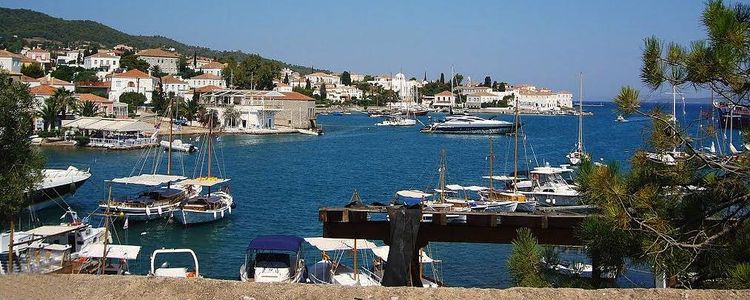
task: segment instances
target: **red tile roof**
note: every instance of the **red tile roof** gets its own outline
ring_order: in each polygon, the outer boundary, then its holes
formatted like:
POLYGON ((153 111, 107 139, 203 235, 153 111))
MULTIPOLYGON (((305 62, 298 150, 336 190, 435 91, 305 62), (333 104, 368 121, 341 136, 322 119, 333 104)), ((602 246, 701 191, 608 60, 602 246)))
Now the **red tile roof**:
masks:
POLYGON ((119 78, 151 78, 151 76, 144 72, 137 69, 133 69, 123 73, 115 74, 114 77, 119 78))
POLYGON ((434 95, 436 96, 454 96, 452 92, 450 91, 445 91, 441 92, 437 94, 434 95))
POLYGON ((195 89, 194 92, 199 93, 205 93, 210 92, 216 90, 220 90, 223 88, 213 85, 208 85, 206 86, 200 87, 195 89))
POLYGON ((23 57, 21 55, 4 50, 0 50, 0 57, 12 57, 20 59, 23 57))
POLYGON ((99 103, 106 102, 113 102, 108 99, 94 94, 88 93, 80 93, 82 94, 78 94, 78 98, 82 101, 90 101, 99 103))
POLYGON ((93 88, 108 88, 111 86, 111 82, 107 82, 109 81, 105 82, 78 82, 77 81, 76 86, 80 87, 93 88))
POLYGON ((214 61, 213 61, 199 67, 199 69, 222 69, 224 68, 224 64, 214 61))
POLYGON ((30 94, 35 95, 39 95, 52 96, 58 89, 49 85, 44 84, 42 85, 36 86, 29 89, 30 94))
POLYGON ((275 100, 286 100, 307 101, 313 101, 316 99, 307 96, 303 94, 296 92, 278 92, 280 93, 284 95, 285 96, 271 96, 269 97, 275 100))
POLYGON ((161 80, 162 84, 187 84, 186 82, 179 79, 171 75, 166 75, 168 76, 161 77, 161 80))
POLYGON ((158 57, 174 58, 178 58, 180 56, 176 54, 177 53, 167 51, 160 49, 156 48, 158 49, 145 49, 141 51, 136 54, 137 56, 158 57))
POLYGON ((45 84, 50 85, 68 85, 72 87, 73 83, 52 77, 48 78, 47 77, 43 77, 36 80, 45 86, 45 84))
POLYGON ((106 52, 99 52, 86 57, 89 58, 117 58, 117 56, 110 54, 106 52))
POLYGON ((219 80, 223 79, 219 76, 213 74, 207 73, 205 73, 200 75, 189 78, 192 79, 198 79, 215 80, 219 80))

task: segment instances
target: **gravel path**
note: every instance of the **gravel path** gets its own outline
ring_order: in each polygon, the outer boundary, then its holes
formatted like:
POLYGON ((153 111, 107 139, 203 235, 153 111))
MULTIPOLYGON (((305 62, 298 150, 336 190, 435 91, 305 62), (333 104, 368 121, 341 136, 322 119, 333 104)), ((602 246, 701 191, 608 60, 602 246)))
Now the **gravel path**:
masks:
POLYGON ((182 279, 150 278, 142 276, 47 275, 10 275, 0 277, 0 299, 178 299, 364 299, 530 299, 549 300, 572 299, 728 299, 750 299, 750 290, 731 290, 727 291, 713 290, 641 289, 615 289, 593 290, 571 289, 543 289, 525 288, 495 289, 442 288, 436 289, 371 287, 363 288, 298 284, 262 284, 210 279, 182 279))

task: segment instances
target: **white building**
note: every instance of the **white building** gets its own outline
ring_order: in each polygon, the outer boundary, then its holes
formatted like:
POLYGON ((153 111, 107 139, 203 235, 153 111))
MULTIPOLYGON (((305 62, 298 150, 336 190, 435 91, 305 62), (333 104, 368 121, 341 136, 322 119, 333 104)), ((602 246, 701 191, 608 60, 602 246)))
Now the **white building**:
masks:
POLYGON ((421 82, 414 80, 407 80, 405 75, 402 73, 398 73, 392 78, 389 76, 380 76, 376 77, 374 81, 367 81, 374 85, 378 85, 382 87, 387 90, 391 90, 397 92, 402 101, 411 99, 415 99, 416 93, 416 89, 422 86, 421 82))
POLYGON ((519 109, 544 112, 545 111, 558 111, 564 109, 568 109, 572 108, 572 93, 566 92, 553 92, 547 89, 537 90, 522 89, 518 91, 517 95, 518 99, 519 109))
POLYGON ((452 107, 456 106, 456 98, 454 94, 450 91, 444 91, 434 95, 434 99, 432 105, 434 107, 452 107))
POLYGON ((200 101, 210 109, 216 109, 219 114, 219 119, 225 130, 241 132, 253 129, 275 129, 277 125, 294 128, 308 128, 314 124, 315 116, 315 103, 314 99, 295 92, 221 89, 203 93, 201 93, 200 101), (235 111, 237 118, 228 117, 226 111, 235 111))
POLYGON ((490 87, 478 86, 457 86, 455 89, 458 94, 465 96, 481 92, 485 92, 488 93, 492 92, 492 88, 490 87))
POLYGON ((188 84, 190 88, 197 88, 210 85, 219 86, 217 87, 225 88, 226 84, 225 80, 221 77, 213 74, 206 73, 187 79, 188 84))
POLYGON ((99 52, 84 58, 84 63, 83 67, 87 69, 95 69, 109 73, 120 67, 120 57, 110 53, 104 52, 99 52))
POLYGON ((66 51, 63 53, 58 53, 58 54, 55 60, 57 66, 58 65, 78 66, 78 61, 79 57, 82 53, 78 51, 66 51))
POLYGON ((278 81, 276 81, 274 82, 275 86, 273 89, 274 91, 283 92, 292 92, 293 90, 293 89, 290 85, 284 84, 285 83, 278 81))
POLYGON ((359 82, 364 81, 365 74, 355 74, 351 73, 350 76, 352 82, 359 82))
POLYGON ((177 96, 185 96, 189 92, 190 88, 188 82, 184 81, 180 78, 176 77, 172 75, 168 75, 161 78, 161 81, 163 92, 169 94, 170 92, 177 96))
POLYGON ((17 54, 4 50, 0 50, 0 69, 2 69, 9 73, 18 74, 21 72, 21 55, 17 54))
POLYGON ((223 67, 224 69, 224 64, 217 62, 213 61, 202 65, 197 69, 207 74, 211 74, 220 77, 222 77, 223 67))
POLYGON ((322 84, 330 84, 339 85, 341 84, 340 77, 336 75, 328 74, 320 72, 316 72, 311 74, 305 75, 305 79, 310 80, 311 84, 315 86, 318 86, 322 84))
POLYGON ((155 66, 159 66, 160 70, 165 73, 170 74, 174 74, 178 73, 178 63, 179 55, 173 52, 167 51, 160 49, 146 49, 137 53, 138 58, 147 62, 148 62, 151 67, 155 66))
MULTIPOLYGON (((337 85, 339 86, 330 85, 326 85, 326 99, 336 102, 343 102, 350 101, 354 99, 362 99, 364 92, 353 86, 337 85)), ((318 89, 313 92, 314 95, 320 95, 320 89, 318 89)))
POLYGON ((39 48, 34 48, 23 52, 24 56, 25 56, 39 63, 43 64, 47 64, 51 62, 51 56, 50 52, 39 48))
POLYGON ((148 74, 136 69, 122 73, 114 74, 111 78, 111 82, 109 94, 109 99, 112 101, 118 102, 121 95, 126 92, 136 92, 145 95, 146 99, 146 103, 150 103, 152 98, 152 92, 154 91, 156 84, 156 79, 148 74))

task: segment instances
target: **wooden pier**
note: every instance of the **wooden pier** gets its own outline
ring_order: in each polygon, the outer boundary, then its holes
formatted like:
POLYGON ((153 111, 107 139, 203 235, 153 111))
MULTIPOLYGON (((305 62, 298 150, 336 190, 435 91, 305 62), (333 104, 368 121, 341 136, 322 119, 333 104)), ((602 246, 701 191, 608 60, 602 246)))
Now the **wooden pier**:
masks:
MULTIPOLYGON (((429 242, 499 243, 504 244, 512 243, 516 236, 516 230, 523 227, 529 228, 541 244, 560 245, 582 245, 576 231, 587 214, 575 214, 544 211, 533 213, 459 212, 425 212, 433 215, 431 221, 420 223, 417 243, 425 245, 429 242), (462 219, 465 215, 465 221, 459 222, 448 222, 458 218, 462 219)), ((388 245, 390 230, 390 225, 386 218, 387 212, 385 207, 345 208, 319 208, 319 219, 323 224, 323 236, 331 238, 358 238, 385 241, 388 245)))

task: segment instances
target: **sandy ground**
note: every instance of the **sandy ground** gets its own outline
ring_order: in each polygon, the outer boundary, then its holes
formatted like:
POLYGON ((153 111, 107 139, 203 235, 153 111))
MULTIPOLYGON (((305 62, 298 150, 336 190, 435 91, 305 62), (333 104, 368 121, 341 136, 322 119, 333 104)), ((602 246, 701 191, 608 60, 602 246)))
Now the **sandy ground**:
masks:
POLYGON ((0 277, 0 299, 532 299, 549 300, 574 299, 750 299, 750 290, 687 290, 665 289, 613 289, 593 290, 571 289, 541 289, 525 288, 493 289, 441 288, 437 289, 372 287, 362 288, 300 284, 262 284, 210 279, 180 279, 152 278, 141 276, 48 275, 10 275, 0 277))

